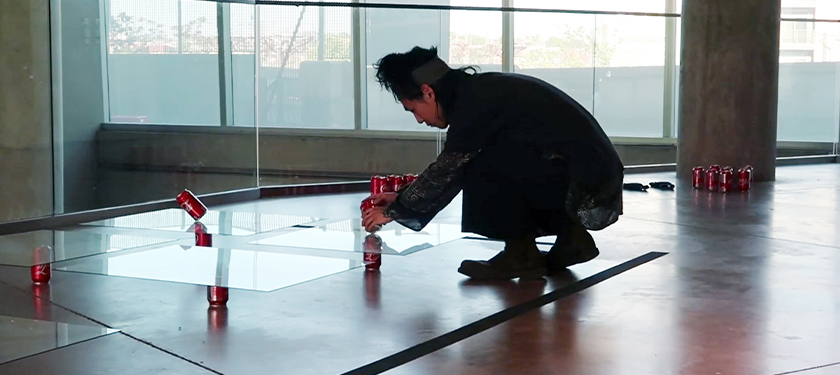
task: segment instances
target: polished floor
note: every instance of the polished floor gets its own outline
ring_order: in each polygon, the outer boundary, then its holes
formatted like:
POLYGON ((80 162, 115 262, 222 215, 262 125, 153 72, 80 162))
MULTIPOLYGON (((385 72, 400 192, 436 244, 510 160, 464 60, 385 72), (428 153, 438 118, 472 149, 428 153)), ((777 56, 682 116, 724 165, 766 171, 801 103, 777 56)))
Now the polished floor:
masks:
MULTIPOLYGON (((749 193, 712 193, 678 185, 676 191, 625 192, 625 215, 611 228, 593 233, 602 255, 567 272, 538 282, 471 282, 455 271, 462 259, 489 258, 503 245, 459 230, 459 201, 454 201, 424 232, 416 233, 391 225, 383 229, 382 270, 366 273, 362 263, 363 234, 358 223, 359 194, 276 199, 213 208, 202 221, 213 236, 212 247, 195 247, 191 220, 181 210, 164 210, 69 227, 0 237, 0 374, 596 374, 840 374, 840 165, 778 167, 777 182, 756 184, 749 193), (32 285, 28 266, 45 260, 53 262, 53 278, 47 285, 32 285), (208 306, 207 285, 230 286, 230 299, 225 308, 208 306)), ((626 182, 674 181, 673 173, 627 174, 626 182)))

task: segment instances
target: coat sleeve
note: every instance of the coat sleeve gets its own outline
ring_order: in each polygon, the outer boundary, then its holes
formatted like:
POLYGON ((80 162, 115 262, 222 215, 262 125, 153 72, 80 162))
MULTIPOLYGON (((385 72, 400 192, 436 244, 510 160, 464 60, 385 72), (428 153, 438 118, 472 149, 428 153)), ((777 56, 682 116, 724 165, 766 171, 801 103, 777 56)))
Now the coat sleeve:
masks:
POLYGON ((448 205, 461 190, 463 186, 464 167, 477 156, 479 152, 454 152, 444 151, 438 157, 426 170, 422 172, 414 182, 398 192, 398 198, 384 210, 385 215, 404 226, 415 231, 420 231, 433 219, 435 215, 448 205))

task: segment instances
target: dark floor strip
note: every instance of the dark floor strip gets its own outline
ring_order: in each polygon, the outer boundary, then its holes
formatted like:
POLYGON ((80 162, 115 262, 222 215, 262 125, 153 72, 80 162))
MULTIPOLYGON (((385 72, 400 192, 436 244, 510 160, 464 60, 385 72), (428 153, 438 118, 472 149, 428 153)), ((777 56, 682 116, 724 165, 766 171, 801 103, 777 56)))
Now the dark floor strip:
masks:
POLYGON ((802 372, 814 370, 840 365, 840 362, 834 362, 836 363, 832 363, 824 365, 818 366, 787 372, 776 374, 777 375, 785 375, 798 373, 802 373, 802 372))
POLYGON ((378 374, 392 369, 475 335, 538 308, 586 289, 617 275, 663 256, 668 253, 656 252, 650 252, 560 289, 553 291, 533 300, 512 307, 435 338, 369 364, 345 373, 345 375, 378 374))

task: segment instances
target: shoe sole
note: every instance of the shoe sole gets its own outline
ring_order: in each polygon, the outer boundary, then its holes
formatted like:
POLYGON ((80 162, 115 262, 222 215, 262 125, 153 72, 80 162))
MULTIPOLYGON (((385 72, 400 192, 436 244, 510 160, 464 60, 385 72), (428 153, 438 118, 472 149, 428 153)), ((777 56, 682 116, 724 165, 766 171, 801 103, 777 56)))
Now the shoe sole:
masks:
POLYGON ((571 266, 579 264, 588 262, 598 257, 600 254, 599 250, 595 249, 594 251, 583 253, 585 254, 576 254, 573 256, 568 258, 564 258, 562 262, 555 264, 551 264, 553 263, 547 252, 545 253, 546 261, 549 274, 552 274, 566 269, 571 266))
POLYGON ((528 280, 537 280, 547 275, 547 268, 541 267, 532 269, 512 271, 501 275, 497 272, 486 274, 478 269, 468 269, 472 267, 463 267, 459 267, 458 272, 475 280, 509 280, 513 279, 528 280))

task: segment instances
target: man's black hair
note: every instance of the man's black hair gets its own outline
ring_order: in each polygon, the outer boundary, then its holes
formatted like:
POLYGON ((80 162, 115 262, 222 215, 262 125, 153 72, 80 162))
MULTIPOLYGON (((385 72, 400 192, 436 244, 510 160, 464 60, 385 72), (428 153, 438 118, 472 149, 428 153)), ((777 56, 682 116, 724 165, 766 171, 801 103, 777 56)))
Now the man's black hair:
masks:
MULTIPOLYGON (((376 78, 381 87, 391 92, 397 100, 407 99, 408 100, 414 100, 422 98, 421 85, 414 81, 412 74, 414 70, 437 57, 437 47, 432 47, 429 49, 419 47, 415 47, 405 53, 395 53, 389 54, 379 60, 374 66, 377 70, 376 74, 376 78)), ((462 71, 473 68, 469 67, 460 69, 462 71)))

